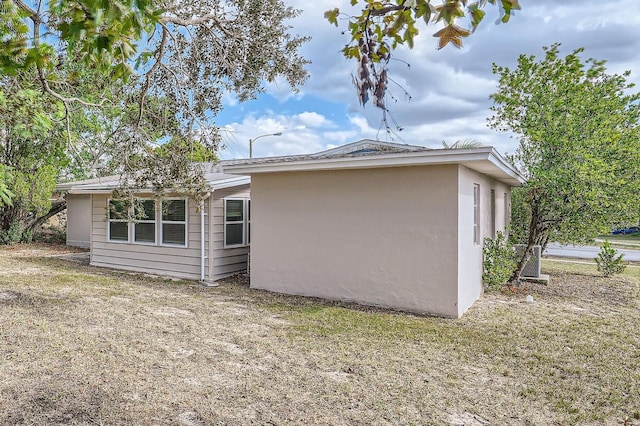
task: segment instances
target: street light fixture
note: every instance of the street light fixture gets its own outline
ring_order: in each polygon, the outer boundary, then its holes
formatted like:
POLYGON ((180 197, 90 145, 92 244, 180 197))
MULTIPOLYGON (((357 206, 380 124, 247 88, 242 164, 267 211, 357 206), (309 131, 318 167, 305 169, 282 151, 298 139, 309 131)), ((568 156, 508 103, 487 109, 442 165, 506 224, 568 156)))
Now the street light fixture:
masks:
POLYGON ((256 140, 263 137, 272 136, 281 136, 282 134, 282 132, 277 132, 275 133, 260 135, 252 139, 249 139, 249 156, 250 160, 252 158, 253 144, 256 140))

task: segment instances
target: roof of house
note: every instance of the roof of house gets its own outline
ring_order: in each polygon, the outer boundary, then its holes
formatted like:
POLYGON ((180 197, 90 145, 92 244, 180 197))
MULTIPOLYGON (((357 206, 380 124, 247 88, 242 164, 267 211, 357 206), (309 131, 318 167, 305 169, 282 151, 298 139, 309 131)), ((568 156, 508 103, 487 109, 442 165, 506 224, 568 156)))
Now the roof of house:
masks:
MULTIPOLYGON (((66 191, 72 194, 95 193, 107 193, 111 192, 121 184, 120 175, 109 176, 77 181, 58 184, 56 190, 66 191)), ((212 191, 214 190, 250 184, 250 177, 232 174, 224 173, 222 168, 224 161, 216 163, 202 163, 204 170, 204 176, 212 191)), ((151 190, 151 188, 145 188, 140 191, 151 190)))
MULTIPOLYGON (((524 178, 492 147, 486 147, 463 149, 432 149, 420 146, 365 139, 316 153, 310 154, 235 160, 223 160, 216 163, 203 163, 206 180, 213 190, 250 184, 250 175, 260 173, 371 168, 447 164, 460 164, 511 185, 516 186, 524 182, 524 178)), ((89 193, 107 193, 120 186, 120 175, 110 176, 58 184, 57 189, 74 194, 89 193)))
POLYGON ((459 164, 513 186, 517 186, 525 181, 521 174, 497 152, 494 148, 489 146, 485 147, 462 149, 431 149, 424 147, 367 140, 363 140, 315 154, 278 157, 260 158, 233 162, 223 165, 225 172, 248 175, 264 173, 304 171, 338 170, 343 169, 367 169, 391 167, 430 165, 459 164))

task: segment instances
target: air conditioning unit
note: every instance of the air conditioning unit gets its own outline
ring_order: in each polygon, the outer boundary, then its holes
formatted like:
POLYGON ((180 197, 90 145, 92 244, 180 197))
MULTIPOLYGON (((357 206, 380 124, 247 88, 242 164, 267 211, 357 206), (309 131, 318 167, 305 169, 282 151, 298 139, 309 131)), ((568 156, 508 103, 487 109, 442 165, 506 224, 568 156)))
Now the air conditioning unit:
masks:
MULTIPOLYGON (((541 274, 541 254, 542 250, 540 245, 536 245, 532 247, 533 252, 530 258, 527 263, 526 263, 522 273, 522 277, 536 278, 540 278, 541 274)), ((527 245, 519 244, 514 245, 519 256, 522 256, 527 245)))

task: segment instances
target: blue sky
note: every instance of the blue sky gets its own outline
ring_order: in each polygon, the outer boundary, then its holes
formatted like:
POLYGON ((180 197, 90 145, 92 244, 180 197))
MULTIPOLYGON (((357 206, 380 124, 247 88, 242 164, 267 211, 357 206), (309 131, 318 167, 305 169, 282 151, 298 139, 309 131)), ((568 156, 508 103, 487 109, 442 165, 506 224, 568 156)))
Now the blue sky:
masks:
POLYGON ((439 148, 442 141, 453 142, 459 139, 472 139, 495 147, 502 153, 514 151, 517 142, 508 135, 495 132, 486 126, 486 118, 490 116, 488 96, 496 90, 497 80, 491 71, 492 63, 513 67, 519 54, 543 55, 542 47, 558 42, 562 43, 561 52, 566 54, 578 47, 585 47, 584 58, 593 57, 607 60, 609 72, 632 71, 631 81, 640 83, 640 1, 620 0, 520 0, 523 8, 508 24, 493 24, 499 15, 497 7, 488 6, 485 20, 477 32, 465 41, 465 46, 459 50, 449 46, 439 52, 433 35, 438 26, 423 27, 413 50, 401 48, 393 55, 403 61, 392 61, 389 74, 410 93, 411 99, 404 97, 401 89, 391 87, 391 91, 399 100, 391 106, 391 115, 404 130, 389 136, 382 127, 380 112, 370 105, 363 108, 358 103, 351 79, 354 64, 342 57, 340 50, 349 39, 340 33, 344 26, 336 28, 323 19, 323 11, 338 6, 344 11, 354 11, 347 0, 325 0, 314 2, 306 0, 284 0, 304 12, 290 23, 293 33, 313 37, 302 51, 305 57, 313 62, 308 67, 310 79, 295 95, 283 81, 267 85, 267 91, 256 100, 239 104, 232 96, 225 97, 224 109, 215 122, 223 128, 226 148, 221 151, 221 159, 248 157, 248 140, 260 135, 279 132, 283 135, 261 138, 254 144, 254 157, 310 153, 365 138, 379 139, 439 148))

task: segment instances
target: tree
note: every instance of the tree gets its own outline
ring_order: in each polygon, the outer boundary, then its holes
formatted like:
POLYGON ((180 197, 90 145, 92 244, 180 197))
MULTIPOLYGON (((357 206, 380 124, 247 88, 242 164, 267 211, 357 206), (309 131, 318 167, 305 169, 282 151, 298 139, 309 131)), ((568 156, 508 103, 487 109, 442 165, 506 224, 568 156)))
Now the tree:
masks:
POLYGON ((37 86, 28 86, 29 76, 19 74, 15 77, 0 79, 0 170, 0 185, 11 192, 11 204, 4 202, 0 206, 0 231, 6 231, 10 229, 23 229, 28 222, 48 212, 51 206, 51 194, 54 188, 58 171, 66 166, 68 159, 65 153, 65 139, 60 121, 63 117, 62 106, 53 99, 43 102, 42 95, 37 86))
POLYGON ((528 246, 512 279, 518 278, 534 244, 544 248, 549 241, 577 243, 590 239, 617 224, 635 219, 640 205, 640 117, 639 94, 632 91, 633 84, 626 82, 630 72, 619 74, 606 74, 605 61, 593 59, 581 60, 582 49, 577 49, 563 58, 559 56, 559 44, 544 48, 545 57, 538 62, 534 56, 520 55, 516 70, 494 65, 494 73, 500 75, 498 92, 492 94, 494 115, 489 119, 490 126, 500 131, 511 132, 519 139, 519 145, 511 160, 528 181, 514 191, 513 235, 528 246))
MULTIPOLYGON (((132 97, 125 102, 125 107, 136 119, 132 125, 118 131, 124 145, 123 171, 141 178, 151 173, 136 174, 130 167, 153 166, 160 160, 176 162, 175 156, 159 158, 147 146, 153 139, 143 131, 142 119, 151 107, 152 99, 162 99, 167 120, 158 120, 156 130, 170 138, 176 137, 196 139, 215 151, 220 138, 213 119, 220 109, 222 92, 234 92, 241 101, 254 97, 264 89, 263 83, 282 76, 294 90, 308 77, 304 67, 307 62, 297 51, 306 38, 291 35, 286 20, 296 17, 299 13, 281 0, 197 0, 186 2, 178 0, 151 1, 147 0, 56 0, 49 2, 5 0, 0 9, 0 70, 8 76, 32 70, 43 91, 62 106, 68 142, 72 146, 72 111, 79 107, 97 110, 121 106, 111 100, 109 87, 99 84, 88 92, 78 93, 73 81, 74 73, 64 72, 68 62, 101 74, 102 81, 121 84, 131 88, 132 97), (127 163, 128 156, 135 156, 136 161, 127 163), (143 155, 153 157, 144 161, 140 160, 143 155)), ((161 167, 155 171, 180 172, 184 167, 161 167)), ((160 181, 167 182, 171 180, 168 175, 160 181)), ((134 178, 124 179, 131 184, 134 178)))
MULTIPOLYGON (((357 70, 353 77, 360 103, 365 106, 371 96, 375 106, 387 112, 386 97, 389 80, 388 73, 388 66, 393 50, 399 45, 406 45, 412 49, 420 22, 426 25, 442 23, 442 28, 432 35, 438 39, 438 48, 441 49, 450 43, 458 48, 462 47, 462 40, 472 34, 483 20, 486 14, 485 10, 486 4, 497 5, 501 12, 500 21, 507 23, 515 10, 520 10, 519 0, 482 0, 471 2, 464 0, 443 0, 442 4, 434 5, 432 0, 351 0, 351 5, 364 4, 362 12, 354 16, 345 15, 348 21, 347 30, 351 37, 350 42, 341 50, 344 56, 357 62, 357 70), (467 16, 470 21, 470 28, 464 28, 457 24, 467 16)), ((325 18, 337 27, 339 17, 343 14, 338 7, 325 12, 325 18)))
POLYGON ((196 140, 188 139, 181 139, 175 138, 161 145, 156 150, 156 155, 163 157, 172 155, 176 152, 184 152, 184 155, 188 157, 191 162, 216 162, 219 160, 217 154, 209 148, 196 140))
POLYGON ((75 95, 91 102, 104 102, 102 106, 86 106, 78 103, 71 105, 68 111, 68 153, 72 163, 63 172, 63 180, 81 179, 120 173, 133 172, 129 167, 129 159, 134 156, 150 155, 161 141, 182 136, 183 131, 190 131, 181 126, 175 115, 173 102, 165 96, 146 95, 145 106, 141 113, 137 100, 140 95, 140 87, 131 82, 115 81, 105 78, 101 71, 84 67, 81 63, 70 61, 63 65, 64 69, 60 72, 75 95))
POLYGON ((456 142, 449 144, 443 140, 442 145, 444 149, 466 149, 482 147, 484 145, 478 141, 470 139, 463 140, 456 140, 456 142))
POLYGON ((58 75, 64 78, 67 91, 92 101, 98 92, 106 102, 103 107, 95 107, 73 104, 65 111, 63 103, 42 92, 35 72, 28 70, 0 78, 0 163, 7 173, 0 173, 0 181, 12 194, 12 204, 0 206, 0 231, 11 234, 6 240, 13 241, 23 233, 32 231, 50 217, 66 208, 64 200, 50 200, 56 182, 93 177, 99 174, 121 172, 124 158, 131 154, 130 143, 131 135, 137 132, 148 142, 140 144, 138 151, 154 151, 156 141, 181 132, 173 115, 166 112, 169 103, 164 99, 148 95, 143 115, 138 114, 137 104, 128 101, 136 96, 138 89, 130 84, 105 80, 101 71, 84 67, 73 61, 68 61, 59 65, 58 75))
POLYGON ((8 180, 9 176, 6 166, 0 163, 0 208, 7 206, 12 206, 12 201, 11 201, 15 194, 12 193, 6 185, 6 181, 8 180))

